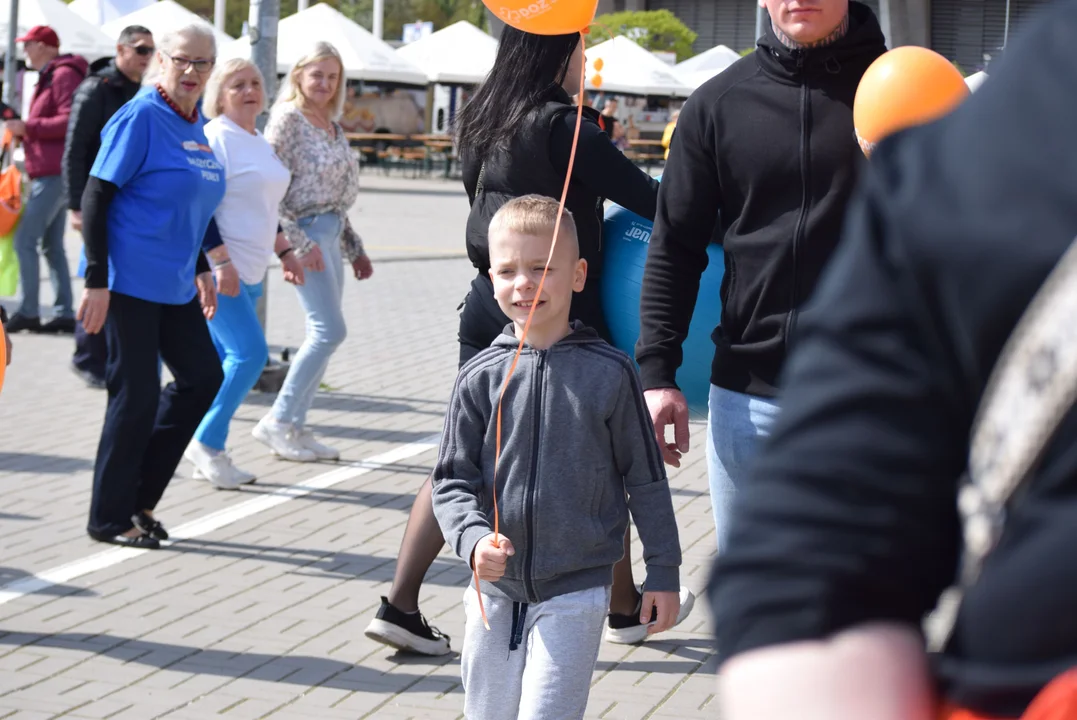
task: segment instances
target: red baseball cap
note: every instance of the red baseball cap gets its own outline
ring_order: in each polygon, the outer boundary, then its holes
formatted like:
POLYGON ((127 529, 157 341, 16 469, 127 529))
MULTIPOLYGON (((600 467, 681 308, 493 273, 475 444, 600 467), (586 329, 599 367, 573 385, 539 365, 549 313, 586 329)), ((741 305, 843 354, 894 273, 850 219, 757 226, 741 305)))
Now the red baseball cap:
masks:
POLYGON ((43 25, 39 25, 31 28, 21 37, 16 38, 16 42, 36 41, 51 47, 59 48, 60 42, 56 33, 51 27, 43 25))

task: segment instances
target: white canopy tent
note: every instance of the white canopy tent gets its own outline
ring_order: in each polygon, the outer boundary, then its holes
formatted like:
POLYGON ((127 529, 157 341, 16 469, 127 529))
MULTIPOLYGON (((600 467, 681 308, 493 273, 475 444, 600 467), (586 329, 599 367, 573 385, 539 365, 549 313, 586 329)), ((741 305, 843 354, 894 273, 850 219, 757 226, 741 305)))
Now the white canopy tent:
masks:
POLYGON ((697 88, 739 60, 740 56, 737 52, 724 45, 719 45, 674 66, 677 73, 689 83, 692 87, 697 88))
POLYGON ((472 85, 480 83, 494 65, 497 52, 497 41, 493 38, 467 21, 459 21, 422 39, 401 47, 395 51, 398 55, 411 62, 423 70, 431 83, 472 85))
POLYGON ((157 0, 74 0, 68 6, 71 10, 90 23, 99 26, 139 10, 155 3, 157 0))
POLYGON ((671 97, 686 97, 694 90, 676 71, 654 55, 626 37, 618 36, 586 49, 587 69, 587 90, 634 95, 649 95, 671 97), (601 87, 595 87, 591 81, 595 74, 594 61, 600 58, 603 62, 602 70, 598 74, 602 77, 601 87))
POLYGON ((233 41, 231 37, 213 27, 211 23, 172 0, 159 0, 133 12, 101 25, 101 30, 114 41, 126 26, 133 25, 140 25, 149 29, 157 40, 167 31, 176 29, 194 22, 203 22, 214 31, 219 52, 221 47, 233 41))
MULTIPOLYGON (((68 6, 60 0, 19 0, 17 32, 20 36, 36 25, 48 25, 56 31, 61 43, 61 52, 80 55, 92 62, 103 57, 110 57, 115 54, 115 41, 97 27, 70 10, 68 6)), ((0 37, 7 37, 10 8, 10 0, 0 0, 0 37)), ((24 58, 22 47, 19 43, 18 52, 20 58, 24 58)))
MULTIPOLYGON (((428 83, 427 76, 420 68, 396 53, 393 48, 327 4, 320 3, 281 20, 278 25, 277 54, 278 73, 287 74, 295 62, 309 51, 315 39, 329 42, 341 53, 347 79, 374 82, 385 82, 424 86, 428 83)), ((250 58, 251 48, 249 38, 245 36, 217 49, 219 59, 238 57, 250 58)))

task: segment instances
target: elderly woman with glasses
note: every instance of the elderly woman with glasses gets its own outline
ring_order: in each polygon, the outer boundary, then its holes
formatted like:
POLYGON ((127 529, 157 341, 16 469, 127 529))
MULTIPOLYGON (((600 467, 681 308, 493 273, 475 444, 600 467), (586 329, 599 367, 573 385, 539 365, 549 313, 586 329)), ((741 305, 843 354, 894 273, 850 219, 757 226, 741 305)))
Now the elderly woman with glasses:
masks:
POLYGON ((78 314, 87 333, 105 332, 108 349, 106 373, 108 404, 95 464, 88 533, 96 541, 140 548, 156 548, 169 535, 153 514, 198 425, 209 408, 222 382, 222 367, 206 324, 216 309, 216 291, 209 264, 201 248, 207 228, 225 190, 225 173, 207 142, 198 103, 215 63, 216 48, 212 27, 196 23, 168 33, 160 41, 156 59, 160 70, 158 80, 119 110, 104 127, 101 146, 83 196, 83 233, 87 256, 84 291, 78 314), (174 380, 161 390, 158 372, 160 355, 174 380))

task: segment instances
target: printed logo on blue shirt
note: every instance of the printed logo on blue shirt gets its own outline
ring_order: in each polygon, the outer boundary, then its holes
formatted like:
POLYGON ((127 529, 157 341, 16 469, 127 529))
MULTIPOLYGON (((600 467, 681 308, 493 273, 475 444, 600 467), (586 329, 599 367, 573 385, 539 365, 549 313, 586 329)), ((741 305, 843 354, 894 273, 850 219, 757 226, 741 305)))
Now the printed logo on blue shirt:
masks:
POLYGON ((189 164, 200 169, 203 179, 212 182, 220 182, 223 168, 216 159, 210 146, 191 140, 182 142, 182 147, 189 152, 194 153, 208 153, 208 158, 196 157, 189 155, 185 157, 189 164))

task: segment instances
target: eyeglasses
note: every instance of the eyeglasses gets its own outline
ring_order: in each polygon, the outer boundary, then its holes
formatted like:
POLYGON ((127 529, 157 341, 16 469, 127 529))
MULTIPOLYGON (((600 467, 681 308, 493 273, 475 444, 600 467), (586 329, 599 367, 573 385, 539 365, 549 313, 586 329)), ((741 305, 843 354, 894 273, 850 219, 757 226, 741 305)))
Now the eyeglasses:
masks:
POLYGON ((136 46, 128 45, 132 50, 140 56, 144 57, 150 55, 155 52, 155 47, 151 45, 146 45, 136 46))
POLYGON ((185 72, 189 67, 193 67, 198 74, 205 74, 210 72, 213 68, 215 64, 215 59, 211 59, 193 60, 186 58, 172 56, 162 51, 163 54, 170 59, 174 67, 181 72, 185 72))

